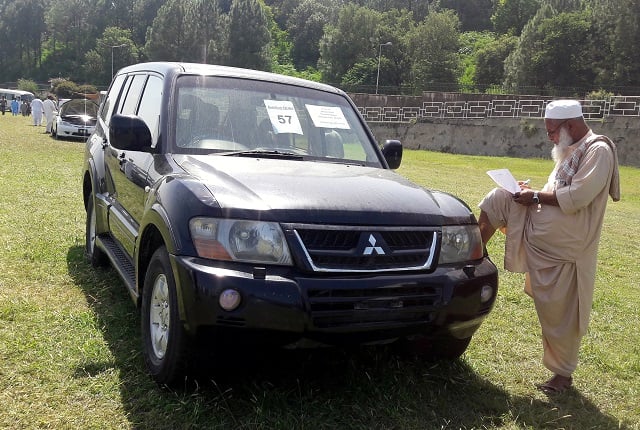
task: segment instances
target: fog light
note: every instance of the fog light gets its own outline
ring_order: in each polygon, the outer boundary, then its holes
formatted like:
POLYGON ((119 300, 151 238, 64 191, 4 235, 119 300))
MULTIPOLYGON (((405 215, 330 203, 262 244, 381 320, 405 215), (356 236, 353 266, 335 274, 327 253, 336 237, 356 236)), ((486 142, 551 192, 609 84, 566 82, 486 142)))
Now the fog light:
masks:
POLYGON ((219 297, 219 304, 221 308, 227 311, 231 311, 237 308, 240 304, 241 300, 241 296, 239 292, 235 290, 231 289, 227 289, 222 292, 219 297))
POLYGON ((480 297, 482 303, 485 303, 490 300, 493 295, 493 289, 494 288, 489 285, 484 285, 481 290, 481 294, 480 297))

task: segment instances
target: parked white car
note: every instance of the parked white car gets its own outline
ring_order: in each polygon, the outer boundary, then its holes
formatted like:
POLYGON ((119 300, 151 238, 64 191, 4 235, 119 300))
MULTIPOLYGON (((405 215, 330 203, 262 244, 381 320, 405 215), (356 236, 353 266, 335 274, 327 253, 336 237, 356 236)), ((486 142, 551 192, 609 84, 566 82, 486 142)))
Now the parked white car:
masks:
POLYGON ((68 138, 85 139, 94 132, 97 119, 98 104, 91 100, 87 99, 72 99, 61 104, 53 122, 51 135, 55 138, 68 138))

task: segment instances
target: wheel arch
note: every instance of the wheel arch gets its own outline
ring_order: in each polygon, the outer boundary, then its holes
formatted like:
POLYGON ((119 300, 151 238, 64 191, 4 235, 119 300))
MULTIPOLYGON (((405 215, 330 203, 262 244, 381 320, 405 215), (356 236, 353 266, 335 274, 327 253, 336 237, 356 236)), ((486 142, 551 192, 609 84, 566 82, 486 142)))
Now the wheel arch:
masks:
POLYGON ((94 159, 88 159, 85 164, 85 167, 82 179, 82 194, 84 209, 87 213, 89 199, 93 194, 94 204, 94 209, 96 212, 96 229, 98 233, 101 233, 107 231, 107 216, 105 212, 107 207, 103 204, 98 204, 100 199, 97 196, 101 195, 99 178, 94 159))
POLYGON ((138 298, 137 303, 139 306, 144 284, 144 280, 149 264, 154 253, 160 246, 165 246, 169 254, 175 254, 178 245, 175 236, 172 232, 171 222, 166 212, 156 202, 144 216, 144 220, 138 240, 136 256, 136 276, 137 292, 138 298))
POLYGON ((88 168, 84 173, 83 177, 82 190, 84 208, 86 213, 88 206, 88 201, 89 197, 93 191, 93 183, 91 175, 88 168))
POLYGON ((137 256, 136 273, 136 279, 138 298, 137 303, 138 307, 141 303, 142 292, 146 273, 151 259, 155 251, 160 247, 164 245, 166 246, 165 239, 155 224, 148 224, 140 236, 137 256))
POLYGON ((85 210, 86 212, 89 195, 93 193, 94 199, 96 194, 101 192, 99 180, 99 172, 98 174, 96 163, 93 157, 88 157, 85 163, 83 176, 82 180, 83 200, 85 210))

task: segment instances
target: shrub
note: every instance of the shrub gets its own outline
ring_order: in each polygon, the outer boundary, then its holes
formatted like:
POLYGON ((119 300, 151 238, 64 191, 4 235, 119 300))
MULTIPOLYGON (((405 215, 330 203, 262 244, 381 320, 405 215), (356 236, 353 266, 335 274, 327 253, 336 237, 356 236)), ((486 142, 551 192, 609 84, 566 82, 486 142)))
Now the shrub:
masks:
POLYGON ((588 93, 585 97, 588 100, 609 100, 612 96, 613 98, 614 94, 603 89, 599 89, 599 90, 588 93))
POLYGON ((34 94, 38 94, 39 90, 37 83, 35 81, 26 79, 19 79, 17 83, 18 89, 24 91, 28 91, 34 94))
POLYGON ((78 92, 81 93, 86 96, 88 94, 95 94, 98 92, 97 88, 93 85, 87 84, 83 84, 78 87, 78 92))
POLYGON ((71 81, 67 80, 62 80, 58 81, 57 82, 52 82, 53 86, 52 92, 59 98, 78 98, 80 90, 77 84, 71 81))

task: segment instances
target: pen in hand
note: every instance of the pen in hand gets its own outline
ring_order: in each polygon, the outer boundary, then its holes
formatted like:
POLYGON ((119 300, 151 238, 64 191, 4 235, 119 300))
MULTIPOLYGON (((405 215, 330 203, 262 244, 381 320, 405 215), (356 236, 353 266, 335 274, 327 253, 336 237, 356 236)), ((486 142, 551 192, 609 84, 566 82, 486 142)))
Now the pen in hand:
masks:
MULTIPOLYGON (((531 188, 529 186, 529 184, 531 180, 529 179, 524 180, 526 181, 518 181, 518 184, 521 190, 527 189, 531 188)), ((518 193, 515 194, 519 194, 519 191, 518 193)))

